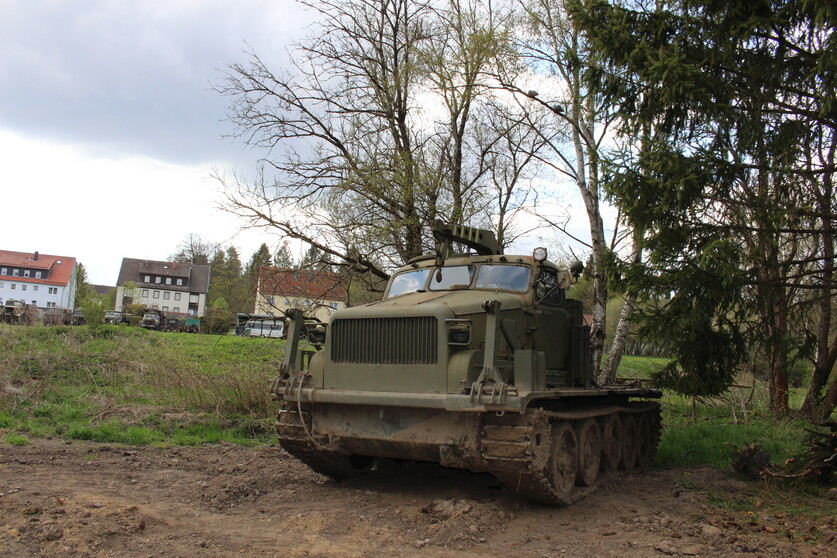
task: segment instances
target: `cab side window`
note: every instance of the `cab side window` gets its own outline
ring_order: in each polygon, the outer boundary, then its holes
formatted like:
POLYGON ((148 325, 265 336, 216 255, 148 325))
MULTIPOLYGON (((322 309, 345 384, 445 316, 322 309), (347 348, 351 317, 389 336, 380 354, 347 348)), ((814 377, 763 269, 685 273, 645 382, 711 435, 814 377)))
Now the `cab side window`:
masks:
POLYGON ((547 269, 542 269, 538 282, 538 299, 542 296, 541 292, 545 294, 542 300, 543 303, 550 304, 563 304, 565 301, 565 291, 559 287, 559 283, 557 275, 553 270, 547 269))

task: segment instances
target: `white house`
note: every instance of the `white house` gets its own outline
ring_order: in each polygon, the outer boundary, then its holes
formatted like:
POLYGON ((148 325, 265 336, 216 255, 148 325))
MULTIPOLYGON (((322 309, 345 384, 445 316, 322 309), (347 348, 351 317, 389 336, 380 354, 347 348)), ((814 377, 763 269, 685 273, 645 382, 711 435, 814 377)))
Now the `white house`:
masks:
POLYGON ((174 317, 185 316, 204 316, 206 311, 206 300, 210 278, 210 265, 156 261, 128 258, 124 258, 117 283, 115 310, 123 310, 130 304, 141 304, 148 308, 158 309, 168 316, 174 317))
POLYGON ((77 280, 77 263, 75 258, 71 257, 41 254, 37 251, 30 253, 0 250, 0 304, 10 300, 21 300, 28 304, 43 308, 57 307, 62 308, 74 308, 77 280))

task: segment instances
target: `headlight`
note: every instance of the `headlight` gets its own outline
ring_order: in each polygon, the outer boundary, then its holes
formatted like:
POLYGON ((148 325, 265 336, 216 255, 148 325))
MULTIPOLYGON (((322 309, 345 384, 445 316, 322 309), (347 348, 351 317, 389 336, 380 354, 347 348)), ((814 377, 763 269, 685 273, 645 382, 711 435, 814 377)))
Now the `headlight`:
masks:
POLYGON ((471 330, 470 323, 458 323, 449 328, 448 334, 448 342, 452 345, 469 345, 471 340, 471 330))
POLYGON ((547 258, 547 249, 544 247, 538 247, 533 250, 533 259, 539 263, 545 261, 547 258))

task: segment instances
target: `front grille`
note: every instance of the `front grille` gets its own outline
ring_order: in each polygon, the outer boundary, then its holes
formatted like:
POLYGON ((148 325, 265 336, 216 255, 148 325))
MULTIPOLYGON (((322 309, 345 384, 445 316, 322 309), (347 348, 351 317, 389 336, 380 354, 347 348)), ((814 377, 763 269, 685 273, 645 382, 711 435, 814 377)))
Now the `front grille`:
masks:
POLYGON ((435 317, 403 317, 401 318, 370 318, 336 319, 331 323, 331 360, 336 363, 391 364, 413 364, 424 365, 435 364, 437 360, 437 321, 435 317))

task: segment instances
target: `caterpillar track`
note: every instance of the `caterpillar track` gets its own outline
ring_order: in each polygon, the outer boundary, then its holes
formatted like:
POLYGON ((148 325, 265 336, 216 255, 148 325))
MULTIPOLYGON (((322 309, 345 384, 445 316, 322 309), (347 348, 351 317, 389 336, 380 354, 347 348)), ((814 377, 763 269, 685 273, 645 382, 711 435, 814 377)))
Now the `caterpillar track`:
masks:
POLYGON ((568 505, 584 497, 594 490, 600 471, 650 466, 655 454, 660 432, 659 405, 655 403, 639 403, 623 407, 613 407, 572 412, 553 412, 539 409, 523 415, 511 416, 486 415, 482 443, 482 457, 487 464, 488 471, 508 489, 529 500, 551 505, 568 505))
MULTIPOLYGON (((569 505, 594 491, 601 471, 649 467, 653 459, 660 434, 659 403, 638 402, 625 405, 560 412, 536 409, 520 414, 484 413, 478 430, 478 454, 469 462, 480 464, 475 469, 489 472, 508 489, 529 500, 549 505, 569 505)), ((374 464, 374 457, 360 455, 345 455, 327 437, 314 434, 310 414, 303 409, 301 416, 298 407, 288 405, 279 412, 277 423, 277 431, 280 443, 285 450, 317 472, 336 480, 344 480, 364 473, 374 464)))

